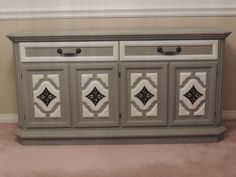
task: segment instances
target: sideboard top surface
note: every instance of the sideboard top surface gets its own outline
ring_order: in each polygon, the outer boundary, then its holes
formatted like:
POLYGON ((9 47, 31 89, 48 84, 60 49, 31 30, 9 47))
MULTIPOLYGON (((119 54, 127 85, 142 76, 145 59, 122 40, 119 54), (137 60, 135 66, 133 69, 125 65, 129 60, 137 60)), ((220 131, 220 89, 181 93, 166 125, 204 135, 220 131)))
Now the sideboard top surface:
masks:
POLYGON ((92 41, 119 40, 123 41, 128 40, 173 40, 196 39, 223 39, 232 33, 226 30, 216 29, 161 29, 157 30, 114 30, 110 31, 106 30, 84 30, 62 31, 38 31, 18 32, 7 35, 10 40, 14 42, 21 42, 42 41, 92 41))

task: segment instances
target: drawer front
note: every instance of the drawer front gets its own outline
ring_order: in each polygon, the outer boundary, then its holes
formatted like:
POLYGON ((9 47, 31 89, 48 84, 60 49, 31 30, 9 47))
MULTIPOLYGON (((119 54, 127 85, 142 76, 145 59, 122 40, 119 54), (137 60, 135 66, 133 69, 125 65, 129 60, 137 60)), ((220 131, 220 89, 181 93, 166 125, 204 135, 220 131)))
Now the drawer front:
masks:
POLYGON ((114 41, 114 42, 105 41, 103 42, 29 42, 24 42, 20 43, 20 58, 21 62, 59 62, 61 61, 66 62, 71 61, 69 62, 78 61, 114 61, 118 60, 118 42, 114 41))
POLYGON ((120 42, 121 60, 130 61, 154 60, 217 60, 218 56, 218 40, 183 40, 181 41, 126 41, 120 42))

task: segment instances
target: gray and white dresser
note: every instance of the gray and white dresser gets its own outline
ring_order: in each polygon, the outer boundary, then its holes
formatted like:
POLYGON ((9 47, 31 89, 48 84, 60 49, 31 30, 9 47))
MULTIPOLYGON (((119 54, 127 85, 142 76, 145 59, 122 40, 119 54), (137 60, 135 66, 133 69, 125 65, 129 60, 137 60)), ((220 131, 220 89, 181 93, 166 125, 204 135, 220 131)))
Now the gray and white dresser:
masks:
POLYGON ((221 124, 221 88, 224 41, 230 32, 218 30, 163 30, 141 31, 79 31, 41 32, 24 32, 7 35, 13 43, 17 85, 18 105, 19 127, 16 132, 18 140, 24 144, 63 144, 136 143, 166 143, 215 142, 222 139, 225 128, 221 124))

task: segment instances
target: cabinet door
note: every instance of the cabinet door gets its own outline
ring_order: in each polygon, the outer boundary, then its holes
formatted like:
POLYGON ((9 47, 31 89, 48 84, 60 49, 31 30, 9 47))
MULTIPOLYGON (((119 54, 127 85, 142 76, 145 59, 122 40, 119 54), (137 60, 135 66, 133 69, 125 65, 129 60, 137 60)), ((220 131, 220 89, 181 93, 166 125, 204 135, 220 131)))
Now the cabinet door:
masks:
POLYGON ((26 127, 69 127, 70 125, 69 97, 68 88, 69 85, 68 80, 68 65, 64 64, 38 64, 24 64, 22 67, 22 80, 24 93, 24 99, 25 109, 24 107, 25 116, 24 120, 26 127))
POLYGON ((71 88, 72 92, 72 111, 74 123, 74 126, 79 127, 95 127, 118 126, 118 76, 117 63, 107 63, 85 64, 71 64, 70 67, 71 88))
POLYGON ((121 79, 120 86, 121 88, 120 93, 121 101, 122 123, 125 126, 152 126, 167 125, 167 63, 159 62, 145 62, 125 63, 125 62, 121 64, 121 79))
POLYGON ((214 123, 215 104, 216 82, 216 70, 217 62, 177 62, 170 64, 170 69, 169 106, 170 109, 169 114, 170 125, 209 125, 214 123))

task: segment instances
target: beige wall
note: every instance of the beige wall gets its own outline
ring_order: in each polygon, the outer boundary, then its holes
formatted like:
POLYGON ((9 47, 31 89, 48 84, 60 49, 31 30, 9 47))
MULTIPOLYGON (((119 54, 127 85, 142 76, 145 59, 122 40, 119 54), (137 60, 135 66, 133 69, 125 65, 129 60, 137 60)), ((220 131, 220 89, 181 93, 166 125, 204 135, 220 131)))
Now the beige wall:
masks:
POLYGON ((169 28, 221 28, 229 30, 233 32, 228 39, 226 43, 223 84, 223 99, 222 101, 224 110, 236 110, 236 17, 162 17, 160 18, 108 18, 104 19, 100 18, 96 19, 87 19, 45 20, 27 20, 5 21, 0 21, 0 114, 9 114, 16 113, 16 102, 14 69, 11 44, 10 41, 6 38, 6 34, 18 31, 43 30, 82 29, 95 29, 99 30, 108 29, 146 29, 169 28))

